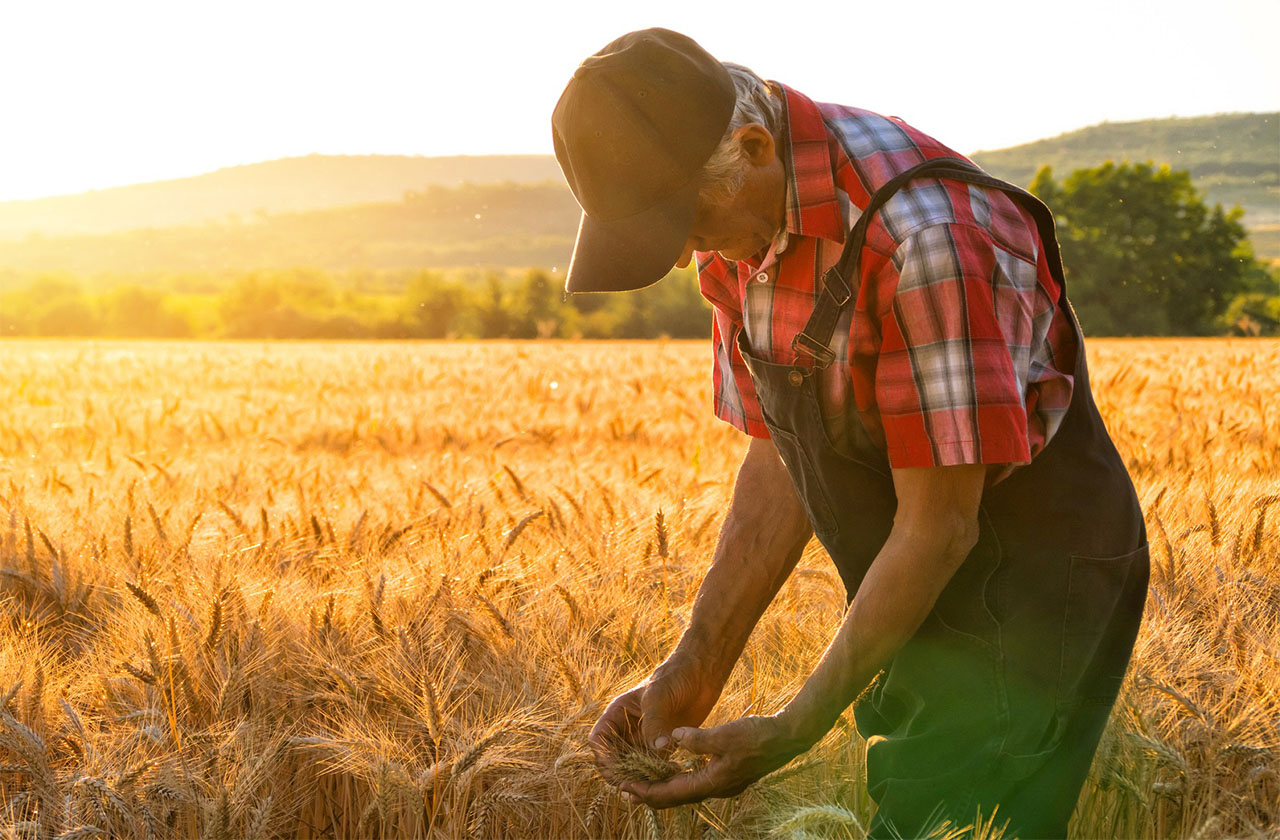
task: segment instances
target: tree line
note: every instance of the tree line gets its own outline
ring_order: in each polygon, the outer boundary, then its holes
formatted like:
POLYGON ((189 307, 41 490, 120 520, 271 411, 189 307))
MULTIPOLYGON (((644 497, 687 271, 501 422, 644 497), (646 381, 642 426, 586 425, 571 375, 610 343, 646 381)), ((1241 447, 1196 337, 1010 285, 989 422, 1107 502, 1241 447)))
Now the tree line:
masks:
POLYGON ((0 335, 62 337, 300 339, 380 339, 697 338, 710 336, 710 307, 700 295, 693 271, 677 271, 650 288, 626 295, 586 294, 564 297, 561 279, 540 268, 520 272, 415 270, 402 279, 400 291, 363 290, 347 276, 314 269, 244 271, 222 279, 219 291, 181 292, 153 279, 91 284, 68 274, 41 274, 0 293, 0 335))
MULTIPOLYGON (((701 338, 710 333, 710 307, 700 296, 693 271, 676 271, 654 286, 634 293, 562 296, 560 276, 537 267, 518 272, 418 269, 376 273, 300 268, 248 270, 172 278, 166 282, 127 276, 106 282, 50 273, 21 277, 0 275, 0 335, 284 339, 382 338, 701 338)), ((1207 205, 1187 172, 1149 164, 1111 163, 1075 171, 1059 182, 1047 166, 1039 170, 1030 187, 1055 213, 1071 298, 1086 332, 1096 335, 1280 334, 1280 269, 1263 267, 1254 257, 1241 220, 1242 210, 1207 205)))

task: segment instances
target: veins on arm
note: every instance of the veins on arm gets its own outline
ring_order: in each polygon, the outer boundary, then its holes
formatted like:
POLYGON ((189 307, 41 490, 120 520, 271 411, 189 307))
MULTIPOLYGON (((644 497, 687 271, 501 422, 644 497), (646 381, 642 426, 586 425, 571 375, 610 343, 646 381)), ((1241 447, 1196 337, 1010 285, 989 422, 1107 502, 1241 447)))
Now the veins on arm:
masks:
POLYGON ((698 590, 689 625, 672 658, 692 660, 722 681, 727 679, 756 623, 794 568, 812 534, 808 518, 786 470, 771 440, 755 438, 751 442, 736 479, 731 505, 722 528, 712 564, 698 590))

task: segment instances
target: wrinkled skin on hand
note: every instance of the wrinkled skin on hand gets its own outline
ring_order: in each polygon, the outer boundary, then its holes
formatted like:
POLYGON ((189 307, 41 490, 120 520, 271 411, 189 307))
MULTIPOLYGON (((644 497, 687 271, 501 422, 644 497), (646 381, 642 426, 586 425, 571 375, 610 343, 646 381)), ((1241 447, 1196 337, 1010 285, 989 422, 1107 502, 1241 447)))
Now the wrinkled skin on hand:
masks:
POLYGON ((600 774, 611 784, 618 785, 623 781, 613 772, 617 754, 626 749, 638 750, 645 749, 665 758, 675 749, 671 737, 672 731, 679 727, 696 727, 704 721, 718 699, 722 685, 712 680, 697 666, 669 660, 657 669, 651 677, 615 698, 607 707, 593 728, 588 739, 600 774))
POLYGON ((628 800, 655 808, 667 808, 701 801, 708 798, 734 796, 765 775, 777 769, 807 749, 811 744, 793 734, 780 717, 747 716, 713 728, 681 727, 674 731, 673 740, 679 746, 693 753, 710 757, 704 765, 656 782, 626 781, 619 786, 628 800))

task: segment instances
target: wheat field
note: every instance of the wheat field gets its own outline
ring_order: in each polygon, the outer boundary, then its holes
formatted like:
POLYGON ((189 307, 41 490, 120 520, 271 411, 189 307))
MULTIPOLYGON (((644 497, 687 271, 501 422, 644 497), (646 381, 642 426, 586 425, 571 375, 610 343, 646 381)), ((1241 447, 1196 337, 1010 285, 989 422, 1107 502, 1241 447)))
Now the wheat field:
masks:
MULTIPOLYGON (((710 415, 710 355, 704 343, 517 344, 421 343, 290 344, 70 342, 0 343, 0 506, 0 836, 12 838, 861 837, 871 811, 851 713, 812 751, 735 798, 660 813, 627 805, 594 774, 584 737, 608 699, 648 674, 677 641, 722 522, 745 439, 710 415)), ((1075 837, 1266 837, 1280 830, 1280 342, 1263 340, 1099 340, 1090 345, 1095 395, 1140 492, 1152 541, 1152 586, 1134 663, 1073 823, 1075 837)), ((776 710, 799 686, 840 622, 844 593, 816 542, 754 633, 712 721, 776 710)))

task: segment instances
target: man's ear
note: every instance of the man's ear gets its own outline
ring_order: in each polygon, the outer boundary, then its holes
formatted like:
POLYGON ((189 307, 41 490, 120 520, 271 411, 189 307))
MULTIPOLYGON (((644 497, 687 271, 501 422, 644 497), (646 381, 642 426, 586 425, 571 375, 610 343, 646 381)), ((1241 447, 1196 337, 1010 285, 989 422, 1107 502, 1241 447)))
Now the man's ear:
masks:
POLYGON ((768 165, 776 157, 776 145, 772 133, 763 125, 755 123, 742 126, 735 130, 734 136, 742 146, 752 164, 756 166, 768 165))

